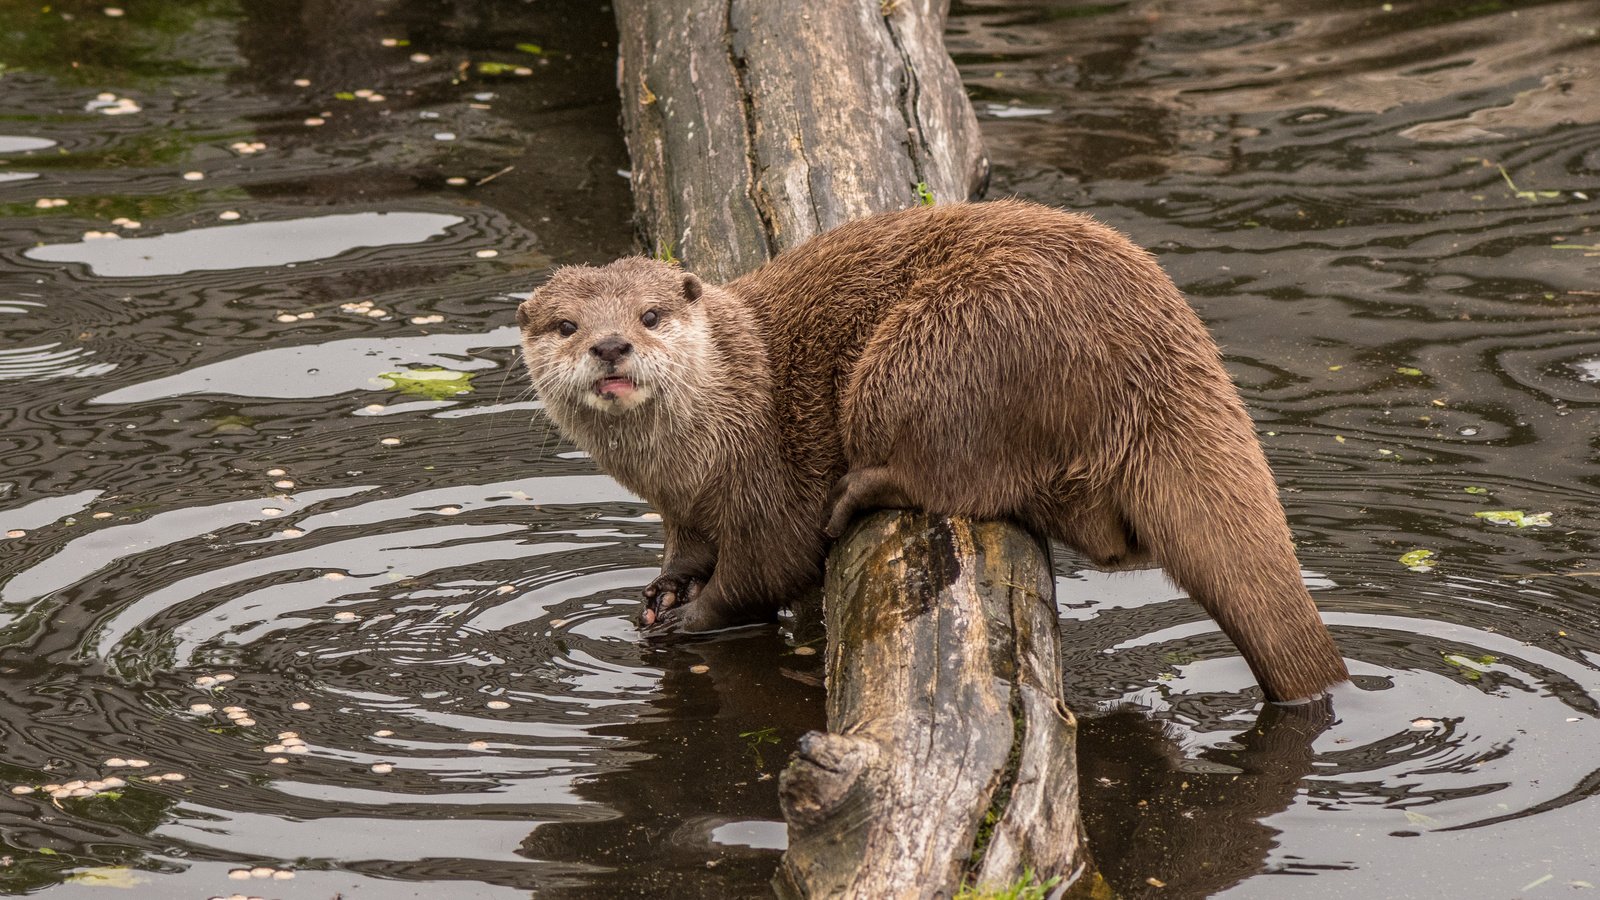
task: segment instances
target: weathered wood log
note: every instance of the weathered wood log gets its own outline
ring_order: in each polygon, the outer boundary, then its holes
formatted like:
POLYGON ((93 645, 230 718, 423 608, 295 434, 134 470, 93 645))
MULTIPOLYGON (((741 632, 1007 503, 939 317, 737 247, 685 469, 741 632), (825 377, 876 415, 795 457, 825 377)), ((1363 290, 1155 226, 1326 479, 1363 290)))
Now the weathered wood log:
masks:
MULTIPOLYGON (((1039 880, 1092 886, 1077 808, 1074 719, 1062 704, 1053 587, 1047 546, 1015 526, 909 513, 879 513, 837 543, 827 569, 828 734, 810 734, 780 784, 791 841, 774 884, 782 896, 951 897, 961 884, 1012 885, 1028 870, 1039 880)), ((728 281, 815 234, 861 216, 933 201, 966 199, 981 194, 989 169, 973 112, 941 39, 949 0, 845 0, 824 4, 726 0, 615 0, 620 36, 618 73, 640 237, 644 248, 715 281, 728 281)))
POLYGON ((1052 569, 1047 546, 1013 525, 886 510, 861 521, 833 549, 825 588, 829 734, 809 734, 779 782, 790 842, 775 883, 781 897, 950 897, 964 881, 995 887, 1014 884, 1024 872, 1082 890, 1092 885, 1077 807, 1074 718, 1063 704, 1052 569))
POLYGON ((618 75, 640 232, 650 253, 674 256, 699 275, 723 282, 754 268, 777 252, 851 219, 917 204, 924 198, 963 200, 981 193, 988 171, 977 123, 941 37, 949 0, 843 0, 826 4, 733 0, 616 0, 620 45, 618 75))

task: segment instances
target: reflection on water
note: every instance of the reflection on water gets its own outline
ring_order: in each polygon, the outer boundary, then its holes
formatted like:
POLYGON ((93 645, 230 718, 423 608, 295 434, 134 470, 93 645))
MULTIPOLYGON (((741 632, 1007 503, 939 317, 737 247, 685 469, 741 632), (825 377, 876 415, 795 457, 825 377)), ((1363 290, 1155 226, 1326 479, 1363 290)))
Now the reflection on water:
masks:
POLYGON ((235 225, 222 225, 143 238, 120 239, 114 232, 111 239, 98 236, 77 243, 39 246, 23 253, 27 258, 45 262, 85 263, 94 276, 131 278, 175 275, 204 270, 274 267, 331 258, 354 248, 416 243, 443 234, 446 229, 463 221, 459 217, 424 213, 349 213, 345 214, 235 225))
MULTIPOLYGON (((630 620, 661 551, 660 520, 553 433, 518 375, 509 310, 553 262, 605 260, 631 241, 608 13, 576 0, 533 5, 155 2, 111 16, 98 6, 50 12, 1 0, 8 124, 0 128, 0 377, 9 389, 0 417, 0 811, 0 890, 87 893, 94 870, 118 866, 132 896, 760 896, 784 841, 773 780, 799 733, 822 724, 821 661, 760 628, 705 641, 641 645, 630 620), (123 779, 93 798, 40 790, 123 779)), ((1082 714, 1083 797, 1099 860, 1125 896, 1506 896, 1600 882, 1591 852, 1600 706, 1600 582, 1594 577, 1600 240, 1600 3, 966 2, 956 5, 950 38, 992 147, 994 191, 1092 211, 1154 249, 1216 331, 1277 469, 1307 575, 1357 678, 1333 708, 1262 709, 1248 671, 1218 630, 1156 573, 1101 575, 1059 563, 1068 699, 1082 714), (1475 512, 1549 513, 1549 526, 1501 524, 1475 512)))

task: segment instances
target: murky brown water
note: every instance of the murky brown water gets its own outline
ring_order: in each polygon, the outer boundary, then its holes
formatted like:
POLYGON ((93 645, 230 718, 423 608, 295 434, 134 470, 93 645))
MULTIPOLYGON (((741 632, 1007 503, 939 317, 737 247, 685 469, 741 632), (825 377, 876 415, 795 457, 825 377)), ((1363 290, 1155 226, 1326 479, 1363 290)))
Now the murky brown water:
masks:
MULTIPOLYGON (((144 0, 110 16, 102 3, 0 4, 0 536, 0 591, 0 890, 103 897, 93 876, 135 881, 126 897, 760 896, 783 839, 773 779, 798 734, 822 723, 817 657, 797 656, 777 631, 665 646, 642 646, 628 620, 660 549, 659 522, 553 433, 526 394, 513 357, 512 299, 554 262, 608 259, 630 245, 607 13, 582 2, 233 3, 144 0), (132 783, 88 799, 8 792, 111 775, 132 783), (292 870, 293 880, 238 880, 230 870, 292 870)), ((1091 211, 1155 249, 1216 332, 1262 429, 1312 585, 1359 680, 1320 735, 1261 712, 1248 672, 1216 628, 1152 572, 1107 577, 1059 561, 1069 699, 1084 717, 1085 806, 1102 863, 1128 896, 1356 897, 1545 896, 1600 883, 1600 565, 1600 439, 1600 3, 1189 2, 957 4, 950 41, 974 94, 997 167, 994 191, 1091 211), (1475 512, 1550 513, 1519 528, 1475 512)))

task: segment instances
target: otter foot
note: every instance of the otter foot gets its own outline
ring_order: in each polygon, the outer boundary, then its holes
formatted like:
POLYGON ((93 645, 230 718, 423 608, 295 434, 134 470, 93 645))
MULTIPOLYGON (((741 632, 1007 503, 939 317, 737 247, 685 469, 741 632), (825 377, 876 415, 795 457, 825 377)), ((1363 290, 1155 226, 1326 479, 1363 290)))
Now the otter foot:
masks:
POLYGON ((703 599, 698 602, 677 605, 659 612, 652 621, 642 628, 646 635, 653 636, 675 633, 697 633, 710 632, 753 623, 732 617, 712 604, 706 603, 703 599))
POLYGON ((692 575, 676 572, 664 571, 644 589, 645 607, 640 616, 640 624, 647 628, 655 626, 669 612, 695 600, 704 586, 704 579, 692 575))
POLYGON ((857 514, 864 511, 882 508, 916 508, 886 465, 851 470, 837 482, 830 496, 831 515, 824 530, 831 539, 839 538, 857 514))

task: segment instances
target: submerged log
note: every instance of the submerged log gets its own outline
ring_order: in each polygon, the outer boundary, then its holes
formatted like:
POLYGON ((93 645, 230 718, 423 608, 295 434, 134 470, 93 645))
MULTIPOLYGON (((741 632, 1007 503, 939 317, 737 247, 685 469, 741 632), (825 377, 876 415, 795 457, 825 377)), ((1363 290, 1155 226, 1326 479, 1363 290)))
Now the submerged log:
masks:
MULTIPOLYGON (((833 548, 826 585, 828 734, 809 734, 779 785, 791 841, 774 884, 782 896, 950 897, 962 883, 1011 886, 1024 875, 1092 885, 1077 809, 1074 719, 1060 701, 1059 647, 1048 548, 1016 525, 887 511, 864 520, 833 548)), ((988 167, 973 112, 941 39, 949 0, 853 0, 824 4, 723 0, 615 0, 620 37, 618 75, 640 237, 646 250, 715 281, 728 281, 805 239, 854 218, 926 202, 969 199, 982 193, 988 167)))

